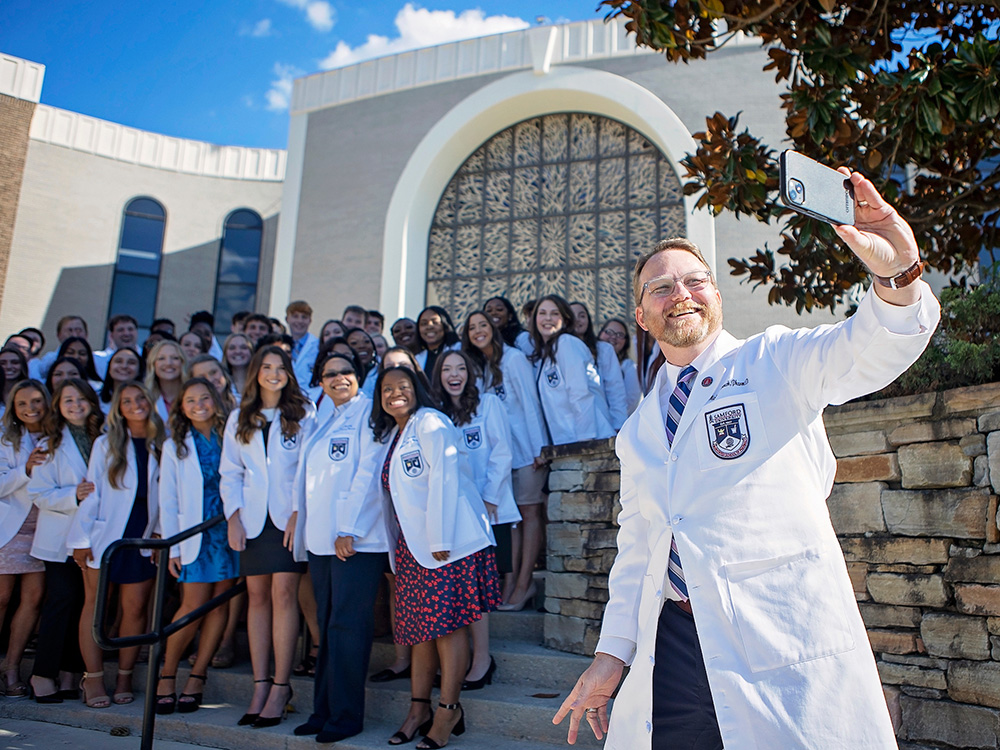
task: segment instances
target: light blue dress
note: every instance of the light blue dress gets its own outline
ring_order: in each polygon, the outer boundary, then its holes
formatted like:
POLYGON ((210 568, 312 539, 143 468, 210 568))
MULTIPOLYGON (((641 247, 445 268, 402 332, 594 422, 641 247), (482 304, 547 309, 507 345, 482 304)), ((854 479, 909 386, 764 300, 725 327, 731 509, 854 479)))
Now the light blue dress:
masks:
MULTIPOLYGON (((183 582, 211 583, 239 577, 239 554, 229 547, 226 522, 222 522, 203 532, 201 547, 195 562, 183 566, 178 581, 183 582)), ((219 490, 220 477, 221 441, 214 431, 208 439, 196 430, 191 430, 204 481, 203 496, 203 518, 207 520, 223 512, 223 506, 219 490)))

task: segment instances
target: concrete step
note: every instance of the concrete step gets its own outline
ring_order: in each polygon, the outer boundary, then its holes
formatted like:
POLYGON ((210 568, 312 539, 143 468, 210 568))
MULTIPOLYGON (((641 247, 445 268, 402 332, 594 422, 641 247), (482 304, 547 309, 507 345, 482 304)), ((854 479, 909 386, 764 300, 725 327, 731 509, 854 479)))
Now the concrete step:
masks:
MULTIPOLYGON (((552 726, 549 720, 562 699, 534 699, 522 692, 509 694, 503 703, 462 697, 468 729, 461 737, 452 737, 451 744, 461 750, 511 750, 552 746, 565 743, 565 726, 552 726), (505 730, 502 736, 495 731, 501 727, 505 730), (538 728, 548 725, 541 736, 538 728)), ((292 734, 294 727, 305 721, 309 713, 293 712, 280 726, 264 729, 236 726, 244 707, 223 703, 207 703, 195 714, 156 716, 155 736, 157 740, 175 741, 230 750, 286 750, 318 747, 313 737, 297 737, 292 734)), ((103 709, 90 709, 77 702, 54 705, 40 705, 28 700, 0 700, 0 719, 36 721, 108 732, 114 727, 127 727, 133 736, 142 735, 142 702, 103 709)), ((368 750, 384 747, 405 714, 409 694, 401 690, 383 690, 387 705, 398 717, 395 722, 367 720, 364 733, 333 745, 339 750, 368 750)), ((602 743, 581 733, 577 746, 598 748, 602 743)))

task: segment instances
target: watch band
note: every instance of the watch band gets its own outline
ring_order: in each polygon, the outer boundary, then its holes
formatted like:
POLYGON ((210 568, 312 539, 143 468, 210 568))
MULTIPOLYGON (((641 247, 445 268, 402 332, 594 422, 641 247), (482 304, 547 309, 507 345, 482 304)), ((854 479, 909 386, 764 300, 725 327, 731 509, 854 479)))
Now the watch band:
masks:
POLYGON ((917 260, 911 267, 899 274, 893 277, 874 276, 875 281, 882 286, 891 289, 900 289, 909 285, 918 279, 921 275, 925 264, 921 260, 917 260))

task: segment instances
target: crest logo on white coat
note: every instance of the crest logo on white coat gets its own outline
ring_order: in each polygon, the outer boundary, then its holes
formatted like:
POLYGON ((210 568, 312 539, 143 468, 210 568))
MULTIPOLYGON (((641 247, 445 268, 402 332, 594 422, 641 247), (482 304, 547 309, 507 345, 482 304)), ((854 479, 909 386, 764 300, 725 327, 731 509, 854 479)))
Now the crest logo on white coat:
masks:
POLYGON ((744 454, 749 447, 751 438, 747 422, 746 411, 744 404, 740 403, 728 406, 706 413, 705 417, 708 434, 709 444, 714 455, 723 460, 730 460, 738 458, 744 454))
POLYGON ((404 472, 408 477, 418 477, 422 472, 424 467, 420 451, 414 451, 409 453, 400 455, 404 472))
POLYGON ((329 446, 329 456, 332 461, 341 461, 345 459, 347 455, 349 442, 349 438, 331 438, 329 446))
POLYGON ((556 367, 553 367, 545 371, 545 375, 546 381, 549 386, 554 388, 559 386, 561 382, 560 373, 556 367))
POLYGON ((499 399, 504 400, 506 399, 506 393, 504 385, 500 383, 500 385, 495 386, 494 390, 495 394, 499 399))
POLYGON ((482 437, 481 428, 478 426, 463 429, 464 438, 466 446, 470 449, 478 449, 482 444, 482 437))
POLYGON ((282 434, 281 443, 284 448, 288 450, 292 450, 296 448, 298 435, 290 435, 290 436, 282 434))

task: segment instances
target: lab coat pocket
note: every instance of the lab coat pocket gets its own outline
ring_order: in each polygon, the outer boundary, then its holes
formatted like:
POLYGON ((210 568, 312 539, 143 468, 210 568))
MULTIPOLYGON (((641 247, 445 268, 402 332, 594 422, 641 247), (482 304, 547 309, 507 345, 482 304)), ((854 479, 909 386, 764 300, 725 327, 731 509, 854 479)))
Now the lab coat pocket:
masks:
POLYGON ((736 623, 751 672, 759 672, 783 667, 852 650, 855 644, 841 588, 837 584, 839 578, 834 559, 815 550, 807 550, 799 553, 766 560, 731 564, 723 566, 736 623))
POLYGON ((697 443, 700 467, 703 471, 737 466, 742 471, 749 470, 771 455, 756 393, 745 391, 707 404, 692 426, 692 435, 697 443))

